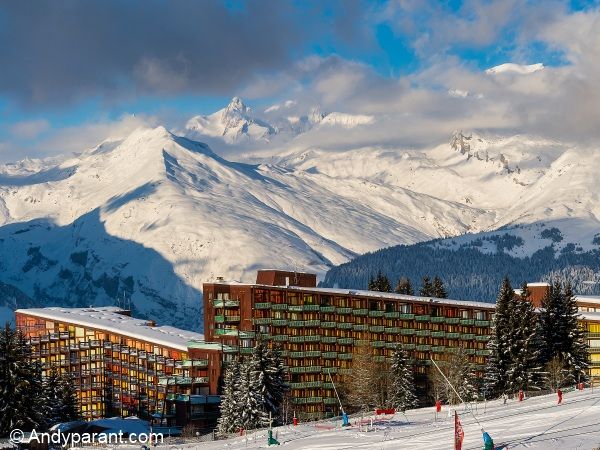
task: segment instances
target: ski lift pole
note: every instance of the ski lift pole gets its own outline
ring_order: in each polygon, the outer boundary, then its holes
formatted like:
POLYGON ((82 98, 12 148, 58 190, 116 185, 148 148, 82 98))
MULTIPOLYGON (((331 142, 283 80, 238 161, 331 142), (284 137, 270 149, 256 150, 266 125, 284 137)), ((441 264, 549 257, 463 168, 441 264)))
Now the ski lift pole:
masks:
MULTIPOLYGON (((430 357, 430 359, 436 368, 442 376, 444 379, 454 392, 462 403, 466 404, 462 398, 454 387, 450 382, 443 372, 441 370, 435 361, 430 357)), ((479 426, 483 429, 483 428, 481 424, 473 413, 471 409, 472 408, 467 408, 467 409, 470 413, 479 426)))
POLYGON ((343 421, 342 424, 344 426, 348 425, 347 416, 344 409, 341 401, 336 387, 331 376, 331 372, 328 371, 328 375, 334 389, 342 414, 343 421))

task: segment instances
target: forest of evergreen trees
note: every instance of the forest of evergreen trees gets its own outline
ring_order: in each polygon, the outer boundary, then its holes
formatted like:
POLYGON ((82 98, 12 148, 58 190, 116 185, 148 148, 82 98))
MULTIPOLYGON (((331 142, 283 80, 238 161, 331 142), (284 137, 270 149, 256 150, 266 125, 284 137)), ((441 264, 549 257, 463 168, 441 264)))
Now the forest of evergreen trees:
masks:
MULTIPOLYGON (((484 253, 479 250, 476 241, 467 246, 456 249, 445 248, 437 244, 444 241, 437 240, 408 246, 403 245, 387 248, 360 256, 349 262, 333 268, 328 272, 320 286, 354 289, 366 289, 375 274, 380 272, 390 280, 398 280, 402 278, 419 281, 426 275, 436 274, 443 280, 449 298, 494 302, 497 294, 497 288, 505 276, 517 283, 543 281, 568 276, 576 292, 583 293, 591 286, 582 283, 600 270, 600 249, 582 253, 570 246, 559 253, 551 246, 535 252, 531 257, 517 258, 500 251, 496 253, 484 253)), ((502 249, 516 245, 512 240, 503 239, 498 247, 502 249)))

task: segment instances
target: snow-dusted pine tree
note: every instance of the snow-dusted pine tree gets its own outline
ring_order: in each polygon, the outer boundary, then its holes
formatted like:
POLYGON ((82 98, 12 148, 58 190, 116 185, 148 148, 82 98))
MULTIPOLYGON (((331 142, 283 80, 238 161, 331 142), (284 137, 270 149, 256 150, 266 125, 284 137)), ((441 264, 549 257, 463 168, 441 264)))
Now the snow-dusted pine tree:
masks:
POLYGON ((20 333, 12 329, 8 323, 0 332, 0 436, 6 436, 12 430, 17 428, 26 431, 35 428, 39 429, 45 426, 43 417, 44 407, 44 396, 41 373, 41 366, 30 361, 30 349, 20 333))
POLYGON ((62 406, 60 390, 60 376, 56 368, 53 367, 47 377, 43 380, 44 398, 44 416, 48 425, 51 426, 62 421, 61 418, 61 412, 62 406))
POLYGON ((344 381, 348 394, 348 399, 351 405, 358 410, 367 411, 376 406, 377 400, 377 396, 376 387, 379 376, 372 349, 368 342, 363 342, 355 345, 352 357, 352 361, 351 372, 344 381))
POLYGON ((238 389, 240 381, 240 361, 236 358, 227 365, 224 376, 224 380, 223 393, 221 397, 220 412, 220 416, 218 420, 218 428, 219 432, 225 434, 237 431, 241 424, 239 406, 239 391, 238 389))
MULTIPOLYGON (((508 278, 504 278, 497 300, 488 348, 491 353, 487 365, 484 380, 484 392, 485 396, 490 398, 504 393, 508 388, 508 373, 510 362, 511 340, 510 331, 511 313, 515 311, 513 310, 514 300, 514 291, 508 278)), ((514 316, 512 320, 514 324, 514 316)))
POLYGON ((272 417, 275 421, 280 421, 281 415, 281 410, 285 393, 290 389, 285 380, 285 367, 279 346, 275 346, 267 352, 267 367, 265 373, 265 384, 267 395, 265 396, 267 401, 266 407, 267 413, 271 411, 272 417))
POLYGON ((250 357, 241 363, 240 368, 240 377, 237 407, 240 421, 240 426, 246 429, 256 429, 267 425, 269 419, 268 414, 265 409, 264 386, 264 372, 256 372, 254 368, 255 364, 250 357))
POLYGON ((73 381, 69 375, 64 374, 59 377, 59 388, 58 393, 60 400, 60 422, 66 422, 78 420, 80 419, 80 413, 77 399, 77 395, 73 381))
POLYGON ((508 334, 511 338, 510 359, 507 372, 507 390, 513 393, 522 390, 539 389, 542 379, 541 366, 539 362, 538 322, 533 305, 529 299, 530 294, 525 283, 519 297, 515 297, 515 301, 509 304, 510 316, 508 334))
POLYGON ((564 287, 557 281, 551 285, 542 303, 542 311, 540 315, 541 329, 541 335, 543 343, 541 355, 541 362, 546 364, 546 371, 556 373, 558 365, 562 366, 563 375, 553 377, 555 381, 548 384, 555 384, 557 378, 563 378, 563 384, 568 384, 583 381, 587 378, 587 369, 589 365, 587 347, 587 343, 584 335, 578 324, 578 307, 570 284, 566 283, 564 287))
POLYGON ((402 411, 416 407, 417 403, 417 399, 415 389, 414 377, 412 364, 408 357, 407 353, 399 345, 395 350, 392 356, 392 362, 390 367, 391 377, 390 398, 389 400, 393 407, 402 411))

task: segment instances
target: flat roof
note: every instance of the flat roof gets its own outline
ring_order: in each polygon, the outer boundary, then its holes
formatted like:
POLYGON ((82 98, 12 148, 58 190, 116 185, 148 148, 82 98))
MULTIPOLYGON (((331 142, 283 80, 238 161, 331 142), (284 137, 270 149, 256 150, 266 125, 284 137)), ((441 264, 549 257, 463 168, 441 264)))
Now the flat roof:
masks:
POLYGON ((427 303, 452 305, 491 309, 495 309, 495 303, 462 300, 434 298, 430 297, 413 296, 401 294, 366 290, 326 288, 314 287, 286 286, 265 285, 252 283, 218 281, 204 284, 257 287, 267 289, 273 288, 313 292, 336 295, 347 295, 398 300, 413 301, 427 303))
POLYGON ((579 315, 584 319, 588 321, 600 322, 600 312, 591 312, 579 311, 579 315))
POLYGON ((183 351, 188 351, 188 341, 203 341, 205 335, 169 326, 154 326, 152 321, 130 317, 123 314, 124 310, 116 307, 65 308, 57 307, 47 307, 44 308, 19 309, 15 312, 61 322, 97 329, 159 345, 183 351))

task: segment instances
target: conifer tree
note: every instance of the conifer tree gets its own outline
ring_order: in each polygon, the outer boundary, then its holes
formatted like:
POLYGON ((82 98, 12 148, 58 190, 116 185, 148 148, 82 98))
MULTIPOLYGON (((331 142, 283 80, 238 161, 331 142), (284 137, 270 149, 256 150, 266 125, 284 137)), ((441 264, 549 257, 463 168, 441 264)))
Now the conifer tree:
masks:
POLYGON ((223 393, 221 397, 220 412, 220 416, 218 420, 218 431, 225 434, 237 431, 241 424, 239 413, 239 391, 238 386, 240 382, 240 362, 237 358, 229 363, 225 371, 224 378, 223 393))
POLYGON ((511 310, 514 304, 514 291, 507 277, 503 281, 497 300, 490 338, 488 342, 488 349, 491 353, 488 359, 484 381, 484 391, 487 397, 492 397, 504 393, 508 388, 508 379, 507 375, 510 363, 511 336, 509 335, 511 316, 511 310))
POLYGON ((443 281, 436 275, 434 278, 432 286, 432 292, 431 296, 435 297, 436 298, 447 298, 447 293, 445 289, 443 281))
POLYGON ((391 374, 390 402, 394 408, 398 409, 404 412, 408 409, 414 408, 417 404, 417 399, 415 391, 415 387, 413 369, 407 354, 399 345, 395 350, 392 356, 392 363, 390 368, 391 374))
POLYGON ((391 284, 389 280, 386 275, 385 275, 379 270, 375 278, 371 278, 369 282, 369 290, 373 291, 384 292, 391 292, 392 290, 391 284))
POLYGON ((266 404, 267 413, 271 412, 273 419, 278 421, 281 417, 281 410, 286 392, 289 392, 289 387, 285 381, 285 367, 279 346, 275 346, 267 352, 267 366, 265 374, 265 383, 267 394, 267 406, 266 404))
POLYGON ((78 420, 80 419, 80 415, 76 392, 72 378, 68 375, 64 374, 59 379, 59 386, 58 393, 60 400, 60 422, 68 422, 78 420))
POLYGON ((60 390, 60 377, 56 368, 54 366, 47 377, 43 380, 44 398, 44 416, 49 426, 51 426, 62 421, 62 396, 60 390))
POLYGON ((378 375, 373 353, 371 347, 367 341, 355 346, 352 357, 352 371, 345 381, 348 389, 348 399, 352 406, 363 411, 367 411, 377 404, 376 382, 378 375))
POLYGON ((520 297, 511 302, 509 326, 509 332, 512 343, 507 379, 507 387, 509 391, 514 392, 533 389, 540 387, 541 379, 541 368, 539 361, 538 322, 533 305, 529 299, 530 294, 525 283, 521 290, 520 297))
POLYGON ((541 362, 546 365, 546 369, 555 373, 554 379, 562 379, 564 384, 573 383, 583 381, 587 378, 587 369, 589 365, 586 339, 578 324, 578 307, 570 284, 566 282, 564 289, 560 282, 556 281, 549 288, 542 302, 542 310, 540 315, 542 344, 541 362), (560 365, 564 374, 555 375, 560 365))
POLYGON ((238 401, 238 410, 240 426, 246 429, 254 429, 262 427, 268 424, 268 415, 265 411, 264 384, 263 374, 259 373, 258 378, 255 378, 254 364, 251 358, 242 362, 240 369, 239 394, 238 401))
POLYGON ((422 285, 419 292, 419 295, 423 297, 432 297, 433 295, 433 286, 428 276, 424 276, 422 280, 422 285))
POLYGON ((414 295, 414 290, 412 286, 409 278, 401 277, 398 281, 398 282, 395 289, 395 293, 407 295, 414 295))
POLYGON ((0 330, 0 436, 6 436, 12 430, 17 428, 27 432, 33 429, 42 429, 45 425, 43 416, 44 408, 44 394, 40 363, 30 362, 30 348, 20 333, 12 329, 7 322, 5 329, 0 330))

